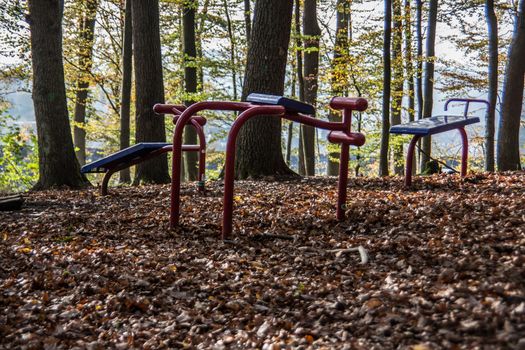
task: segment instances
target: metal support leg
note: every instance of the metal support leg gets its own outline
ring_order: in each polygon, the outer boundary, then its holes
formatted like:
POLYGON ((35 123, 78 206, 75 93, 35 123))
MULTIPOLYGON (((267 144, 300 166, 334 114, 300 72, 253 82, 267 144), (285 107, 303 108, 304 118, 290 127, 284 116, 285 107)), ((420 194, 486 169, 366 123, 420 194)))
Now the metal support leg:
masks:
POLYGON ((416 145, 420 138, 420 136, 416 135, 415 134, 411 141, 408 148, 406 164, 405 175, 405 187, 409 187, 411 186, 412 178, 412 170, 414 154, 414 150, 416 145))
POLYGON ((346 201, 347 193, 348 173, 349 151, 349 145, 343 143, 341 146, 340 164, 339 169, 338 192, 338 199, 337 203, 336 216, 338 221, 343 221, 345 218, 346 201))
POLYGON ((461 136, 462 140, 462 154, 461 173, 461 177, 465 177, 467 175, 468 159, 468 137, 463 127, 457 129, 459 132, 461 136))

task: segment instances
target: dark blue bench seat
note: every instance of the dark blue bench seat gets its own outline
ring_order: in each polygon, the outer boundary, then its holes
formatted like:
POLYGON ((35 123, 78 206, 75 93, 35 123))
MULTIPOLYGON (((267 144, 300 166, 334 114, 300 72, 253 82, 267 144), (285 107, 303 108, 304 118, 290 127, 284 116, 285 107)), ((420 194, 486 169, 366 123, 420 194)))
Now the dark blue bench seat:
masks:
POLYGON ((284 107, 287 112, 298 113, 309 115, 315 115, 315 109, 312 105, 295 100, 280 96, 264 94, 256 93, 252 93, 248 95, 246 102, 251 102, 255 104, 276 105, 280 105, 284 107))
POLYGON ((81 173, 104 173, 123 163, 128 163, 134 159, 141 158, 166 146, 171 145, 171 143, 157 142, 143 142, 129 147, 93 162, 85 165, 81 169, 81 173))
POLYGON ((403 124, 395 125, 390 128, 390 133, 397 134, 409 134, 422 136, 426 136, 440 133, 456 129, 468 125, 480 122, 479 117, 468 117, 456 115, 441 115, 428 118, 426 118, 403 124))

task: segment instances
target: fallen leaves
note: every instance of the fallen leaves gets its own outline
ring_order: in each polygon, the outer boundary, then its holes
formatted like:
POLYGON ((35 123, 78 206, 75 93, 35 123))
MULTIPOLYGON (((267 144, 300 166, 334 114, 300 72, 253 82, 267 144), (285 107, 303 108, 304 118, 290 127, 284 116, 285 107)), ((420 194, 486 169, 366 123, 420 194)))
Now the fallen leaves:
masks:
POLYGON ((341 348, 346 345, 355 349, 408 348, 421 350, 441 348, 519 348, 524 346, 525 322, 525 173, 473 175, 473 181, 461 182, 454 176, 437 176, 417 179, 412 190, 404 191, 401 179, 349 179, 347 220, 339 224, 335 219, 336 179, 310 178, 294 182, 243 181, 235 189, 234 233, 227 242, 220 241, 222 183, 211 182, 205 195, 198 194, 191 183, 184 185, 180 228, 168 230, 169 186, 117 187, 110 196, 99 197, 97 190, 29 193, 22 212, 0 212, 0 308, 0 348, 137 348, 152 349, 163 348, 341 348))

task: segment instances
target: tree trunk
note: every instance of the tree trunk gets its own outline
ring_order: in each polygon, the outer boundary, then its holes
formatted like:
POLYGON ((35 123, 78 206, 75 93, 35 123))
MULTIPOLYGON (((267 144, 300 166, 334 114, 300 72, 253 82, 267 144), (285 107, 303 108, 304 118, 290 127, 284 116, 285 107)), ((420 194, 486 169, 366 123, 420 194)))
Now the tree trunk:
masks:
MULTIPOLYGON (((331 65, 331 90, 332 96, 343 96, 348 84, 348 66, 345 54, 348 50, 349 22, 349 17, 346 13, 349 11, 348 0, 337 0, 336 29, 336 34, 333 58, 331 65)), ((339 150, 330 152, 328 158, 327 175, 332 176, 337 176, 339 171, 339 165, 338 160, 340 156, 339 150)), ((337 122, 341 121, 341 115, 330 110, 328 117, 330 121, 337 122)))
MULTIPOLYGON (((418 120, 422 119, 423 111, 423 90, 422 83, 423 61, 423 44, 422 21, 422 0, 416 0, 416 32, 417 54, 416 82, 416 93, 418 109, 417 112, 417 118, 418 120)), ((421 144, 421 140, 418 141, 417 161, 412 162, 415 164, 419 164, 421 159, 421 154, 420 150, 421 144)), ((414 165, 414 169, 418 166, 414 165)))
POLYGON ((251 3, 250 5, 251 0, 244 0, 244 16, 246 32, 247 46, 249 46, 251 38, 251 3))
MULTIPOLYGON (((125 11, 123 37, 122 50, 122 71, 120 117, 120 150, 124 149, 130 146, 130 115, 132 76, 132 29, 131 0, 125 0, 125 11)), ((120 171, 120 183, 131 183, 130 168, 127 168, 120 171)))
MULTIPOLYGON (((156 115, 152 108, 154 104, 164 102, 163 80, 159 28, 159 7, 158 0, 142 0, 140 1, 132 1, 132 15, 134 58, 134 63, 136 94, 135 106, 136 110, 136 142, 143 142, 154 141, 161 142, 166 141, 165 124, 164 119, 156 115)), ((168 173, 167 156, 163 155, 138 165, 133 183, 137 184, 141 182, 166 183, 170 180, 168 173)))
MULTIPOLYGON (((402 12, 402 4, 401 0, 393 0, 393 37, 392 48, 393 66, 391 120, 391 125, 396 125, 401 124, 401 117, 404 79, 403 70, 402 39, 403 41, 402 12)), ((397 175, 403 175, 404 171, 403 160, 403 145, 396 141, 393 145, 393 150, 394 172, 397 175)))
MULTIPOLYGON (((412 40, 413 40, 412 33, 412 25, 411 21, 412 15, 411 4, 411 0, 405 0, 404 8, 405 18, 405 26, 404 30, 405 36, 405 56, 407 89, 408 103, 408 112, 409 122, 415 121, 415 101, 414 97, 415 93, 414 82, 414 72, 412 50, 413 45, 412 40)), ((412 174, 415 175, 416 171, 416 162, 412 162, 412 174)))
POLYGON ((30 0, 28 4, 29 8, 29 22, 30 26, 33 79, 33 87, 32 92, 37 129, 39 156, 39 179, 34 189, 46 189, 56 186, 64 185, 75 188, 83 187, 88 184, 87 180, 81 175, 79 163, 75 156, 67 107, 64 77, 62 42, 62 28, 63 4, 60 0, 50 1, 42 1, 30 0))
POLYGON ((86 110, 88 97, 90 76, 92 67, 92 55, 94 40, 94 32, 96 20, 96 15, 98 4, 98 0, 88 0, 83 2, 84 7, 80 19, 78 45, 79 50, 78 65, 79 70, 76 84, 74 118, 75 123, 74 128, 74 143, 76 150, 76 155, 80 165, 86 164, 86 134, 85 130, 86 114, 86 110))
MULTIPOLYGON (((244 101, 249 93, 256 92, 278 95, 283 95, 287 55, 289 44, 293 4, 293 0, 257 0, 255 7, 251 44, 249 48, 242 97, 244 101)), ((283 160, 281 142, 281 118, 261 116, 250 120, 243 127, 237 140, 236 161, 235 169, 237 178, 258 177, 268 175, 294 175, 283 160)))
MULTIPOLYGON (((432 114, 433 104, 434 70, 435 66, 435 44, 438 6, 438 0, 430 0, 429 7, 428 24, 427 28, 426 47, 425 72, 423 85, 424 89, 423 96, 423 118, 431 117, 432 114)), ((427 162, 430 161, 431 149, 431 136, 423 137, 422 145, 423 153, 421 157, 421 169, 424 169, 427 162)))
POLYGON ((379 176, 388 176, 389 172, 388 160, 389 140, 390 118, 389 114, 390 110, 391 80, 391 35, 392 13, 392 5, 391 0, 385 0, 384 7, 385 14, 384 19, 384 34, 383 57, 384 66, 383 69, 383 96, 381 140, 380 153, 379 176))
MULTIPOLYGON (((297 77, 299 93, 299 100, 304 102, 305 90, 305 85, 303 71, 303 45, 302 40, 300 20, 301 8, 301 0, 295 0, 294 17, 294 29, 296 40, 296 49, 297 71, 297 77)), ((303 134, 301 131, 301 127, 299 124, 298 147, 298 173, 301 175, 306 175, 304 151, 303 142, 303 134)))
POLYGON ((493 172, 495 168, 494 151, 495 119, 495 112, 497 100, 498 86, 498 26, 497 19, 494 8, 494 0, 486 0, 485 5, 485 13, 487 22, 488 32, 489 58, 488 77, 489 75, 489 87, 488 98, 490 105, 487 111, 486 116, 485 141, 485 171, 493 172))
MULTIPOLYGON (((303 21, 303 33, 305 37, 304 74, 304 92, 305 102, 315 106, 317 101, 318 81, 319 55, 319 42, 321 31, 317 21, 317 0, 305 0, 304 4, 303 21)), ((315 176, 315 128, 301 124, 301 127, 306 176, 315 176)))
POLYGON ((233 93, 233 99, 236 100, 238 99, 237 86, 237 72, 235 55, 236 51, 236 42, 234 34, 232 27, 232 23, 231 18, 229 12, 228 4, 228 0, 224 0, 223 3, 224 8, 227 22, 227 27, 228 35, 230 42, 230 61, 232 81, 233 93))
POLYGON ((518 14, 516 18, 515 23, 512 41, 509 50, 505 76, 498 134, 497 155, 497 166, 499 171, 514 170, 521 170, 519 146, 519 140, 520 122, 523 102, 524 84, 525 66, 523 62, 525 55, 525 0, 520 0, 518 14))
MULTIPOLYGON (((197 92, 198 84, 197 78, 196 55, 195 15, 198 6, 197 1, 185 1, 183 4, 183 39, 184 61, 184 76, 186 99, 185 104, 188 106, 195 102, 193 95, 197 92)), ((199 155, 195 152, 184 152, 184 165, 185 179, 192 181, 197 180, 198 176, 197 164, 199 155)), ((184 144, 197 144, 197 134, 195 129, 191 126, 186 126, 184 133, 184 144)))

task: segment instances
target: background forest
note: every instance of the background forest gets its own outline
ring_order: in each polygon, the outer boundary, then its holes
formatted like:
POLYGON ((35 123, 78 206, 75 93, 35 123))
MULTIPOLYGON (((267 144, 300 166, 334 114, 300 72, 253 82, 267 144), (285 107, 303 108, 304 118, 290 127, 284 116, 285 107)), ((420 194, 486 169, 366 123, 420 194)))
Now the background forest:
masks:
MULTIPOLYGON (((388 137, 388 126, 420 118, 441 110, 445 98, 455 96, 496 100, 495 111, 474 110, 486 122, 469 128, 471 143, 471 169, 476 170, 514 170, 521 167, 519 148, 524 146, 523 136, 509 145, 502 145, 501 159, 495 159, 495 146, 502 131, 495 127, 505 112, 505 93, 514 104, 519 103, 518 130, 522 128, 523 72, 513 76, 507 56, 512 43, 523 46, 523 30, 513 24, 519 19, 518 1, 419 1, 297 0, 294 4, 291 39, 288 53, 284 95, 316 105, 318 118, 338 119, 327 107, 331 96, 363 96, 369 100, 369 109, 355 116, 353 128, 366 134, 367 143, 358 150, 352 150, 352 165, 354 175, 402 174, 404 137, 388 137), (506 75, 522 82, 518 89, 506 86, 506 75), (504 158, 511 153, 514 158, 506 162, 504 158)), ((76 155, 80 165, 135 143, 137 106, 134 72, 138 64, 131 61, 132 30, 131 2, 115 0, 68 0, 64 2, 62 25, 63 63, 69 115, 76 155)), ((166 102, 187 104, 204 100, 240 100, 242 95, 255 1, 209 0, 191 1, 158 1, 163 87, 166 102)), ((30 125, 32 110, 21 92, 31 93, 32 73, 30 35, 31 18, 26 1, 2 0, 0 37, 1 72, 0 163, 0 189, 21 190, 35 185, 39 173, 35 128, 30 125)), ((293 170, 303 175, 337 175, 336 150, 327 145, 325 134, 287 122, 282 123, 282 149, 285 160, 293 170)), ((208 177, 218 177, 224 155, 224 139, 234 116, 230 114, 208 114, 207 135, 209 139, 208 177)), ((451 166, 458 164, 461 147, 459 137, 439 137, 432 140, 432 155, 451 166)), ((186 179, 195 179, 195 159, 186 159, 186 179)), ((131 182, 130 172, 122 171, 120 182, 131 182)), ((166 122, 164 133, 170 137, 174 125, 166 122)), ((152 14, 142 13, 139 18, 149 18, 152 14)), ((431 146, 423 144, 427 154, 431 146)))

